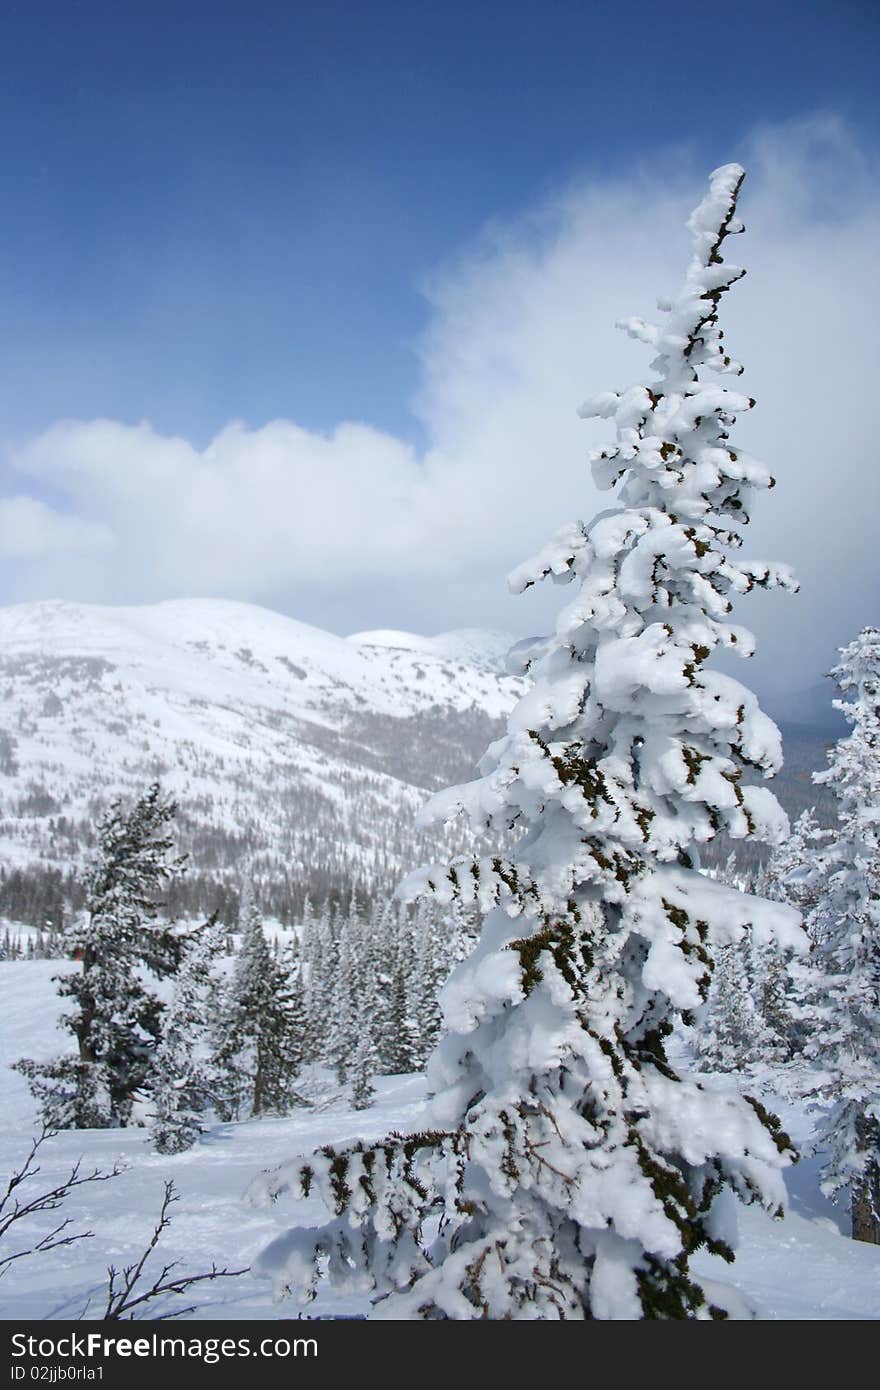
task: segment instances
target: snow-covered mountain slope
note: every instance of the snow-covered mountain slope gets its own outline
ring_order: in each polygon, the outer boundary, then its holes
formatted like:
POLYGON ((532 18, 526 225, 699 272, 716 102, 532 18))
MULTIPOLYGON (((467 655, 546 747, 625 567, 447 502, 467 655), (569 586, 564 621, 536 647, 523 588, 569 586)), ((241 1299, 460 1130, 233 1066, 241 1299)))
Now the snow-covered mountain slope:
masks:
POLYGON ((469 630, 428 639, 406 634, 366 633, 345 639, 253 605, 217 600, 185 600, 125 609, 49 601, 0 609, 0 865, 45 862, 67 868, 87 849, 99 811, 115 794, 135 794, 156 778, 179 799, 181 834, 197 868, 225 876, 250 858, 266 876, 303 880, 318 893, 325 876, 387 882, 408 866, 419 849, 412 821, 428 790, 469 775, 522 685, 500 669, 508 637, 469 630))

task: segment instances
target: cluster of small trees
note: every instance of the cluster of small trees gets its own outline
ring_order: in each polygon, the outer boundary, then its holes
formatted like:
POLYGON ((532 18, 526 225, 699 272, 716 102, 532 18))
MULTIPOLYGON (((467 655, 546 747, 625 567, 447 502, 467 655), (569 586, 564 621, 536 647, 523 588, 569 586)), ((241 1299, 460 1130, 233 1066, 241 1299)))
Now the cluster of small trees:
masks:
POLYGON ((81 963, 79 968, 58 977, 59 992, 74 1005, 61 1021, 77 1042, 76 1052, 43 1061, 24 1059, 18 1063, 40 1101, 45 1123, 52 1128, 123 1126, 147 1118, 158 1150, 173 1153, 193 1144, 211 1114, 224 1120, 284 1112, 300 1101, 295 1081, 305 1062, 333 1065, 340 1081, 352 1081, 356 1106, 369 1104, 375 1073, 408 1071, 422 1065, 440 1031, 436 994, 452 963, 467 952, 467 922, 460 912, 413 914, 395 904, 376 904, 364 914, 353 897, 346 912, 306 910, 304 926, 283 948, 271 948, 249 881, 241 887, 237 951, 230 972, 228 957, 233 940, 215 916, 194 929, 177 930, 163 918, 164 889, 184 870, 184 860, 173 855, 174 804, 156 784, 127 812, 117 803, 100 827, 98 853, 85 878, 86 912, 59 935, 61 950, 81 963))
POLYGON ((335 1068, 340 1082, 351 1082, 355 1107, 364 1108, 372 1097, 371 1078, 378 1073, 398 1074, 421 1069, 440 1036, 442 1021, 437 995, 450 970, 473 946, 477 932, 474 914, 455 906, 438 913, 423 902, 414 913, 398 902, 377 900, 368 912, 361 912, 353 896, 346 911, 313 914, 307 906, 301 948, 309 1035, 315 1058, 335 1068))
POLYGON ((0 960, 37 959, 56 959, 63 955, 63 940, 61 932, 52 930, 44 932, 39 930, 35 933, 23 937, 20 931, 13 934, 7 925, 0 940, 0 960))
MULTIPOLYGON (((806 1044, 806 1020, 798 1015, 795 1000, 795 976, 813 970, 814 957, 805 960, 796 952, 779 950, 774 943, 757 943, 749 929, 737 943, 717 949, 713 977, 705 1007, 695 1022, 691 1042, 700 1066, 707 1071, 734 1072, 759 1064, 787 1065, 803 1057, 806 1044)), ((774 847, 767 861, 753 870, 744 870, 733 853, 715 874, 721 881, 746 893, 787 904, 798 910, 813 945, 810 927, 819 893, 814 872, 819 850, 831 832, 820 827, 812 809, 799 816, 786 840, 774 847)))
POLYGON ((64 874, 58 869, 47 865, 34 864, 26 867, 0 868, 0 894, 4 915, 13 921, 32 925, 41 935, 54 936, 61 932, 67 917, 82 906, 82 885, 73 870, 64 874))
POLYGON ((77 1051, 45 1061, 24 1059, 17 1064, 39 1099, 45 1124, 53 1129, 124 1126, 147 1114, 158 1150, 171 1153, 193 1143, 209 1110, 223 1117, 281 1107, 291 1081, 279 1085, 277 1074, 288 1074, 302 1040, 302 1023, 288 1005, 284 971, 271 956, 257 915, 245 903, 241 952, 228 982, 222 969, 228 934, 213 917, 194 930, 178 931, 162 917, 164 886, 183 871, 184 859, 173 854, 174 803, 155 783, 128 812, 117 802, 100 827, 98 852, 85 877, 86 911, 63 931, 64 949, 80 966, 56 978, 60 994, 73 1004, 60 1022, 75 1038, 77 1051))

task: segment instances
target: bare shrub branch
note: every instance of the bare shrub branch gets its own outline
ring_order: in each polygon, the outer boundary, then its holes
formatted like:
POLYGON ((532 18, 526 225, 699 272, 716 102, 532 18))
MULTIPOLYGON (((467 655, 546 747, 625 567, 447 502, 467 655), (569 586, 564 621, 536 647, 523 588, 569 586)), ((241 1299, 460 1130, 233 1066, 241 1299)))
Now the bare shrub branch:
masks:
MULTIPOLYGON (((247 1272, 247 1268, 235 1270, 219 1269, 213 1263, 210 1271, 197 1274, 179 1274, 171 1277, 179 1262, 173 1261, 163 1266, 152 1284, 137 1293, 137 1288, 143 1277, 146 1264, 164 1232, 171 1224, 169 1209, 180 1197, 175 1191, 173 1181, 165 1182, 165 1190, 159 1216, 150 1239, 139 1259, 119 1272, 113 1265, 108 1268, 108 1297, 103 1317, 104 1321, 117 1320, 136 1320, 134 1310, 148 1302, 165 1295, 183 1293, 195 1285, 221 1278, 233 1278, 247 1272)), ((156 1321, 171 1317, 178 1318, 196 1310, 195 1304, 159 1314, 156 1321)))
MULTIPOLYGON (((0 1241, 4 1238, 16 1223, 42 1212, 56 1210, 75 1188, 88 1184, 107 1181, 119 1175, 125 1168, 116 1163, 111 1171, 104 1171, 96 1168, 87 1172, 82 1171, 82 1160, 77 1160, 66 1177, 55 1185, 27 1200, 20 1198, 19 1191, 23 1184, 36 1177, 41 1171, 40 1165, 35 1161, 41 1146, 59 1132, 44 1124, 39 1135, 33 1138, 30 1149, 23 1163, 10 1177, 0 1199, 0 1241)), ((0 1256, 0 1276, 16 1260, 92 1238, 94 1233, 90 1231, 68 1233, 73 1218, 65 1218, 50 1232, 17 1250, 0 1256)))

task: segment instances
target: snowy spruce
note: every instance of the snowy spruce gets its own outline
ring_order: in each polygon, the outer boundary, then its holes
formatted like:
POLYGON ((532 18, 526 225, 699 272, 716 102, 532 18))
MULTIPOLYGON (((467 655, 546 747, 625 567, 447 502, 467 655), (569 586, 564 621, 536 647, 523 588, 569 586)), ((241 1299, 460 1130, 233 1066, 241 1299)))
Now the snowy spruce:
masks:
POLYGON ((850 1201, 853 1236, 880 1245, 880 629, 869 627, 841 651, 839 663, 832 672, 843 698, 835 702, 852 726, 849 736, 838 741, 829 755, 829 766, 814 779, 833 788, 837 804, 837 824, 814 859, 806 880, 813 888, 811 925, 814 944, 809 966, 798 973, 800 1012, 805 1034, 804 1055, 819 1062, 827 1073, 818 1093, 829 1105, 817 1141, 824 1157, 823 1188, 832 1198, 850 1201))
POLYGON ((149 1081, 151 1134, 156 1150, 171 1154, 190 1148, 204 1131, 211 1113, 221 1108, 230 1089, 219 1055, 219 1043, 216 1036, 218 1019, 222 1018, 223 980, 218 968, 226 943, 226 932, 213 918, 180 940, 181 962, 174 978, 173 994, 162 1019, 161 1036, 154 1057, 149 1081))
POLYGON ((768 789, 743 784, 744 770, 772 775, 782 763, 779 734, 746 686, 704 665, 718 646, 749 656, 752 636, 730 620, 733 599, 757 586, 795 588, 787 568, 739 559, 740 535, 756 494, 774 480, 730 438, 736 417, 754 402, 724 382, 742 370, 727 352, 717 318, 721 297, 744 272, 721 257, 727 236, 742 230, 735 207, 744 171, 732 164, 714 172, 707 196, 689 220, 695 249, 683 289, 665 304, 661 328, 631 318, 622 326, 654 349, 651 383, 594 398, 581 411, 614 421, 617 440, 592 459, 596 482, 619 491, 619 504, 586 526, 574 522, 510 579, 516 592, 545 577, 574 589, 550 640, 521 649, 521 669, 532 683, 480 765, 480 780, 435 796, 427 815, 441 821, 460 813, 503 846, 497 854, 434 867, 411 877, 404 892, 477 906, 484 920, 479 944, 441 994, 447 1033, 429 1060, 430 1120, 421 1132, 321 1151, 258 1183, 255 1196, 316 1192, 333 1214, 322 1228, 293 1230, 268 1248, 260 1265, 283 1288, 308 1299, 325 1275, 338 1290, 369 1292, 376 1316, 396 1318, 600 1318, 721 1316, 690 1272, 689 1260, 701 1248, 732 1259, 731 1193, 775 1211, 783 1202, 782 1170, 792 1157, 791 1143, 759 1103, 676 1074, 664 1047, 676 1019, 691 1020, 706 1000, 716 955, 744 936, 799 951, 804 943, 796 912, 701 875, 699 850, 719 833, 777 843, 788 833, 787 819, 768 789))
POLYGON ((44 1119, 53 1129, 123 1126, 130 1122, 134 1102, 148 1082, 161 1030, 162 1002, 157 991, 158 982, 176 972, 179 962, 179 943, 159 914, 167 883, 182 871, 182 859, 173 855, 175 804, 155 782, 128 811, 117 801, 100 826, 98 851, 84 878, 86 910, 63 935, 65 952, 81 962, 81 970, 58 977, 59 994, 72 1001, 72 1010, 61 1020, 76 1042, 77 1052, 42 1064, 25 1059, 18 1064, 41 1103, 44 1119))
POLYGON ((223 1040, 218 1054, 228 1082, 224 1108, 232 1118, 241 1114, 284 1113, 295 1101, 294 1080, 304 1061, 305 1033, 304 999, 301 981, 272 957, 259 910, 253 899, 250 885, 247 881, 242 894, 239 925, 241 941, 225 1008, 221 1016, 223 1040))

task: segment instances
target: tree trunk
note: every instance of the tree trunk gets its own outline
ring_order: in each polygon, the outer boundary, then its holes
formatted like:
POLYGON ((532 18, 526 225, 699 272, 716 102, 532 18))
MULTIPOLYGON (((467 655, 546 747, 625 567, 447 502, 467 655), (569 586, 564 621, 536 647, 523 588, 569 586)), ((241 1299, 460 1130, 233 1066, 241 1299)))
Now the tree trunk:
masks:
POLYGON ((80 1016, 75 1029, 79 1047, 79 1054, 82 1061, 93 1064, 97 1059, 94 1044, 95 1001, 87 983, 88 972, 95 963, 95 953, 91 947, 86 947, 83 952, 82 964, 83 986, 79 999, 80 1016))
POLYGON ((880 1245, 880 1165, 875 1161, 871 1161, 859 1183, 853 1185, 852 1196, 852 1239, 880 1245))
POLYGON ((264 1087, 264 1074, 262 1062, 258 1055, 254 1080, 254 1085, 252 1107, 252 1115, 255 1116, 262 1114, 264 1087))
POLYGON ((856 1121, 856 1138, 859 1151, 868 1155, 865 1167, 859 1178, 853 1183, 851 1209, 853 1239, 880 1245, 880 1123, 861 1114, 856 1121))

